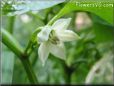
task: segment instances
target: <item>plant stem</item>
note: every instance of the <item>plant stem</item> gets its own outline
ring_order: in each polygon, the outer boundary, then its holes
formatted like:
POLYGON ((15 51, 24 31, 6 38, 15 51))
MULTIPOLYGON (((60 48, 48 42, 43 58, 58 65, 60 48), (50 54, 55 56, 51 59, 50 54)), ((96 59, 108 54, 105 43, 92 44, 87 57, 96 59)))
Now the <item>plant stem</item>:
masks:
POLYGON ((25 47, 25 52, 23 53, 28 54, 30 52, 28 52, 32 45, 32 43, 29 39, 29 41, 26 48, 25 47))
POLYGON ((27 59, 28 55, 26 53, 25 55, 23 48, 21 48, 21 47, 18 43, 10 34, 11 33, 9 33, 4 29, 1 30, 2 34, 2 42, 16 54, 20 59, 26 71, 28 77, 31 83, 34 84, 38 83, 37 79, 31 65, 28 58, 27 59))
POLYGON ((38 84, 38 82, 34 72, 30 63, 29 59, 27 58, 21 58, 21 61, 27 74, 29 79, 32 84, 38 84))
POLYGON ((10 49, 19 57, 21 57, 23 52, 23 48, 18 44, 18 42, 10 35, 11 34, 4 29, 1 29, 2 35, 2 42, 10 49))
POLYGON ((48 23, 47 25, 52 25, 54 21, 55 21, 60 17, 59 14, 59 13, 51 19, 48 23))
POLYGON ((61 63, 63 68, 64 68, 65 80, 67 84, 71 84, 71 76, 74 70, 72 67, 67 65, 66 62, 62 61, 64 60, 58 59, 60 63, 61 63))
POLYGON ((25 52, 23 53, 28 54, 31 53, 29 51, 32 47, 33 45, 36 41, 37 33, 42 29, 38 28, 33 32, 33 33, 25 49, 25 52))
MULTIPOLYGON (((64 16, 66 12, 65 12, 67 9, 67 4, 62 8, 64 9, 62 9, 57 13, 59 14, 57 14, 49 21, 47 25, 52 25, 53 23, 54 22, 59 18, 63 16, 63 14, 64 16)), ((67 1, 67 3, 68 3, 68 2, 67 1)))
POLYGON ((67 67, 69 66, 65 65, 64 68, 66 72, 67 78, 66 80, 69 85, 71 82, 71 76, 73 72, 74 68, 73 70, 72 67, 67 67))
POLYGON ((8 30, 12 35, 14 26, 15 17, 16 16, 10 16, 9 19, 8 28, 8 30))

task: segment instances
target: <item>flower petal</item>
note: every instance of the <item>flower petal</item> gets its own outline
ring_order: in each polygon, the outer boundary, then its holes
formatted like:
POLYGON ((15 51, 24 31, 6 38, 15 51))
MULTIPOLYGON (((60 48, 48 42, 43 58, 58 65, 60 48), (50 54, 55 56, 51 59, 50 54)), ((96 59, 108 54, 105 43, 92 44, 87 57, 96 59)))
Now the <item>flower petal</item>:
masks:
POLYGON ((51 53, 55 56, 61 59, 65 60, 66 58, 65 48, 63 43, 61 43, 57 45, 50 43, 50 50, 49 48, 50 52, 51 53))
POLYGON ((80 38, 77 34, 70 30, 66 30, 64 31, 58 32, 57 35, 60 40, 61 41, 65 42, 69 41, 73 41, 80 38))
POLYGON ((51 31, 52 30, 50 26, 46 26, 41 28, 43 29, 37 34, 38 42, 41 43, 48 40, 49 36, 49 35, 51 31))
POLYGON ((38 50, 39 59, 41 60, 43 67, 45 64, 46 59, 47 60, 49 53, 49 43, 47 42, 43 42, 45 43, 41 43, 38 50))
POLYGON ((56 31, 60 30, 58 31, 63 30, 67 29, 68 25, 69 26, 71 19, 72 18, 68 18, 66 19, 60 19, 55 22, 52 26, 53 31, 54 30, 58 30, 56 31))

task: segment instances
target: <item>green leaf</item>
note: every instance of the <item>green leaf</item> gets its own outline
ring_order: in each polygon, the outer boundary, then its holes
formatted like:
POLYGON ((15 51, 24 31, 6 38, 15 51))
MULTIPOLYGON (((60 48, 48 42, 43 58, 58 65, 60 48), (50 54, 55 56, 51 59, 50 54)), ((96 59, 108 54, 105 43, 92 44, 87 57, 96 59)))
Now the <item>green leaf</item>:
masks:
POLYGON ((93 28, 95 35, 95 41, 98 42, 112 42, 113 41, 114 27, 103 24, 97 23, 95 23, 93 27, 93 28))
POLYGON ((32 1, 28 0, 30 1, 24 0, 26 1, 21 1, 17 0, 19 1, 14 2, 16 1, 12 1, 12 3, 5 2, 3 5, 3 8, 2 6, 3 11, 5 14, 8 13, 8 15, 15 15, 19 14, 17 15, 22 14, 29 11, 38 11, 44 9, 49 8, 60 3, 64 2, 66 0, 58 0, 60 1, 54 0, 50 2, 51 1, 40 1, 36 0, 32 1), (16 4, 13 4, 14 3, 16 4))
POLYGON ((62 10, 48 23, 51 24, 56 20, 66 14, 74 11, 85 11, 90 12, 94 14, 95 14, 100 17, 106 21, 111 24, 113 24, 113 9, 112 5, 108 7, 101 7, 105 4, 107 4, 102 2, 103 3, 98 3, 102 6, 100 7, 93 6, 91 7, 86 6, 88 7, 84 6, 80 6, 80 5, 87 4, 95 4, 95 2, 77 2, 80 4, 76 4, 76 1, 72 1, 74 2, 68 2, 62 10))
MULTIPOLYGON (((2 84, 11 84, 12 82, 13 71, 14 65, 14 54, 10 51, 7 49, 8 50, 3 49, 4 52, 2 54, 2 60, 1 58, 2 62, 1 60, 2 64, 2 84)), ((3 47, 4 49, 4 46, 3 47)))

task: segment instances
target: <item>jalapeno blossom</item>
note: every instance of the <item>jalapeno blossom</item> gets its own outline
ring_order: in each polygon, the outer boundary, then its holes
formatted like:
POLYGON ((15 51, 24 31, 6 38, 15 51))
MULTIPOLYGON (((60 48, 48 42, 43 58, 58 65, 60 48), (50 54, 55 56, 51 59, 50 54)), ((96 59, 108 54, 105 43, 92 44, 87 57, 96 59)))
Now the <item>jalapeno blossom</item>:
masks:
POLYGON ((51 26, 47 26, 41 27, 41 31, 37 34, 37 39, 39 44, 40 42, 40 45, 38 49, 39 60, 40 59, 42 63, 42 65, 45 65, 45 63, 49 55, 49 53, 50 53, 56 57, 60 58, 61 59, 65 60, 66 56, 64 42, 73 41, 79 38, 79 36, 74 32, 70 30, 67 30, 68 27, 70 23, 71 19, 72 18, 63 19, 63 18, 58 20, 51 26))

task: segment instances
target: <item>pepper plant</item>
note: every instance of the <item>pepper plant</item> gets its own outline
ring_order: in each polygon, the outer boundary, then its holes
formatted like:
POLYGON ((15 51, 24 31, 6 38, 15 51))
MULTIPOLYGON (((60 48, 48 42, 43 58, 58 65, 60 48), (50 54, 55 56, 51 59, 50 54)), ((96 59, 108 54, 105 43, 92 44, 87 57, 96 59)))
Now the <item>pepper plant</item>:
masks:
POLYGON ((113 24, 113 6, 112 2, 101 2, 97 6, 98 2, 87 1, 83 2, 80 0, 71 0, 67 1, 63 0, 43 1, 37 0, 33 1, 29 1, 2 0, 1 3, 1 7, 2 11, 1 16, 1 23, 2 21, 1 29, 2 49, 1 53, 2 59, 1 57, 2 63, 2 78, 1 83, 4 84, 45 84, 43 83, 50 84, 83 84, 87 83, 92 84, 106 83, 111 84, 113 83, 113 78, 112 76, 114 72, 112 71, 113 65, 113 54, 112 49, 114 45, 113 44, 114 25, 113 24), (80 18, 83 18, 83 16, 76 20, 78 16, 75 15, 81 12, 85 13, 90 20, 83 19, 82 23, 80 18), (77 23, 83 27, 78 30, 76 27, 78 26, 77 23), (86 25, 88 20, 91 25, 86 25), (82 25, 85 24, 86 26, 82 25))

